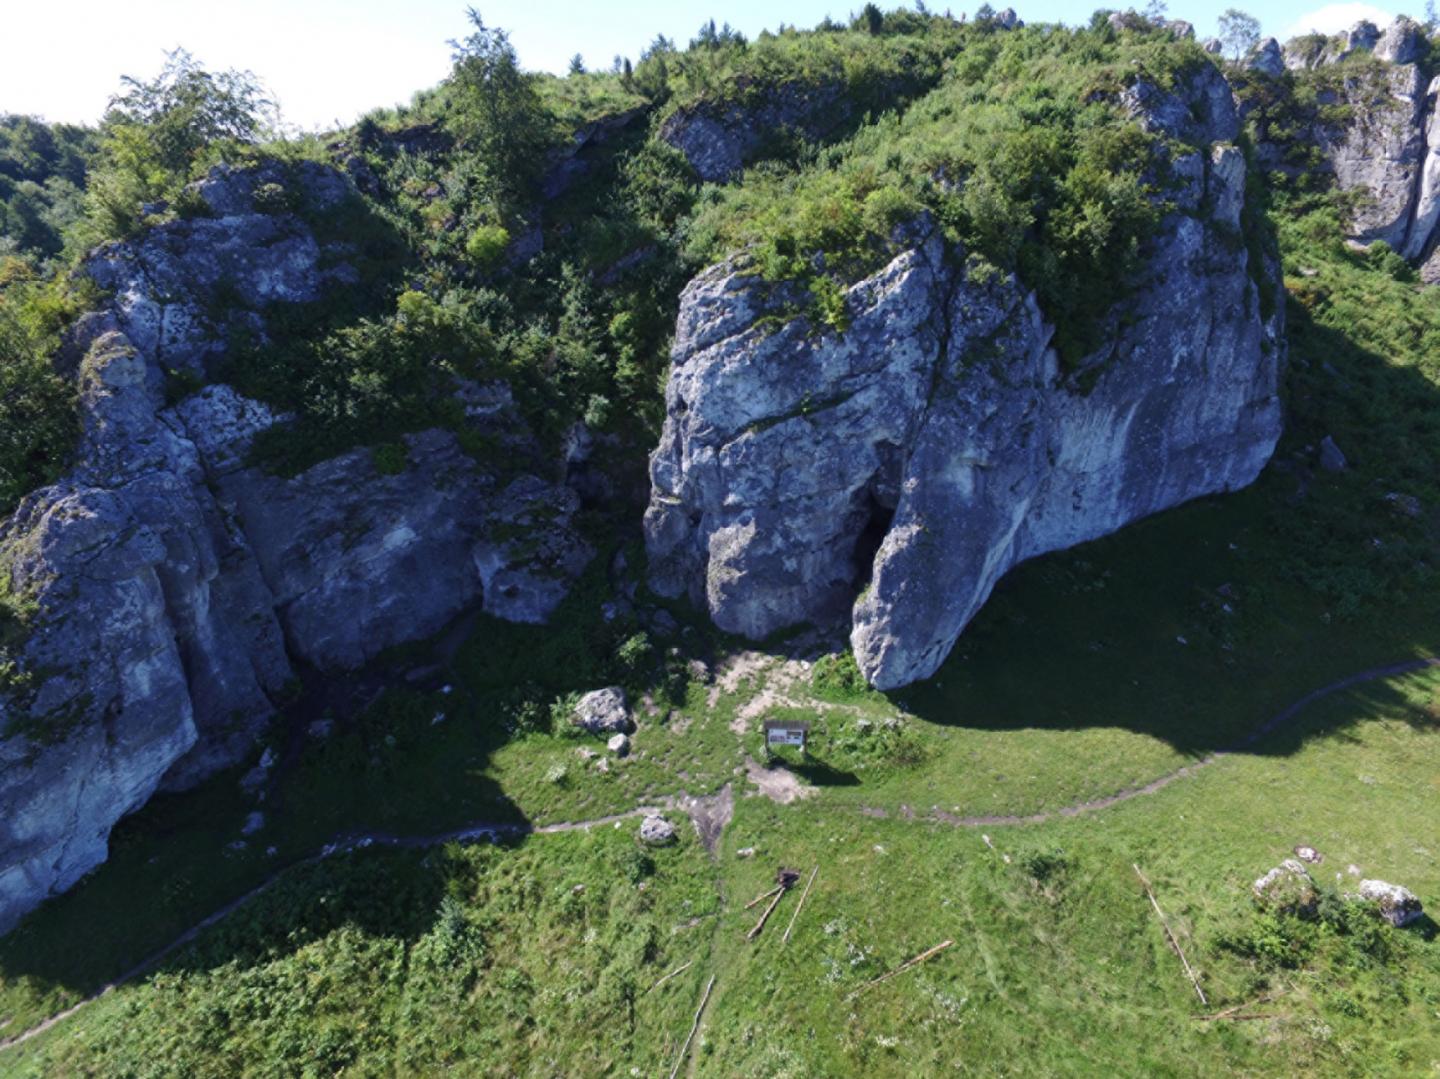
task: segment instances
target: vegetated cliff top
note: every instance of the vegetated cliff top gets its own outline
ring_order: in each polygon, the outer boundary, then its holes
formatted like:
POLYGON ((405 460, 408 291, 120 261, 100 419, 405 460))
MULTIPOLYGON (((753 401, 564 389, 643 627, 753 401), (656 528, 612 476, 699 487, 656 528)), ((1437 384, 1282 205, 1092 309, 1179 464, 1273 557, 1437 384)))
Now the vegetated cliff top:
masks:
MULTIPOLYGON (((96 133, 9 120, 0 170, 10 188, 0 267, 0 413, 10 437, 0 449, 0 513, 57 473, 73 430, 73 385, 49 369, 66 324, 93 301, 75 286, 74 268, 93 245, 210 212, 192 186, 216 164, 325 162, 344 171, 355 197, 308 222, 323 240, 350 244, 359 282, 324 301, 277 312, 265 341, 236 340, 225 378, 300 417, 289 444, 270 447, 275 466, 294 471, 350 445, 387 440, 443 419, 436 397, 449 370, 505 376, 540 431, 556 439, 576 418, 625 437, 638 453, 654 441, 662 414, 660 396, 679 290, 698 269, 743 247, 766 278, 800 281, 818 321, 844 326, 837 290, 893 255, 894 228, 926 210, 951 240, 1005 270, 1016 270, 1057 326, 1061 353, 1080 354, 1092 343, 1092 318, 1122 294, 1137 252, 1167 204, 1168 163, 1206 133, 1145 134, 1132 117, 1135 93, 1162 93, 1218 63, 1177 24, 1100 12, 1082 29, 1023 25, 1009 13, 965 23, 939 14, 867 9, 851 21, 746 38, 708 23, 685 47, 660 37, 616 70, 555 76, 523 73, 504 33, 478 24, 457 49, 452 75, 402 109, 376 111, 345 131, 283 140, 268 136, 268 102, 241 73, 211 74, 180 52, 155 81, 130 80, 96 133), (387 414, 354 423, 361 388, 387 414)), ((303 182, 293 176, 264 193, 277 213, 303 203, 303 182)))

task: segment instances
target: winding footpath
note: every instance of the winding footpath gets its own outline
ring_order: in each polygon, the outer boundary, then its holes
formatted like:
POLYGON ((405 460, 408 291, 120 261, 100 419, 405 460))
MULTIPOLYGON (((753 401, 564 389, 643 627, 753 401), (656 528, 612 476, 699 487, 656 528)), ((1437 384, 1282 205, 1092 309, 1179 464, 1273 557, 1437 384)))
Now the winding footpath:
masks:
MULTIPOLYGON (((680 809, 692 814, 706 802, 677 794, 619 813, 587 820, 558 822, 538 827, 525 822, 477 822, 439 833, 404 836, 381 832, 350 834, 322 847, 318 852, 279 869, 89 996, 23 1032, 0 1041, 0 1052, 14 1048, 44 1033, 122 985, 144 975, 205 931, 272 886, 282 875, 298 867, 318 863, 330 857, 372 847, 407 849, 429 848, 447 843, 580 831, 617 823, 666 809, 680 809)), ((1028 815, 958 816, 935 810, 930 816, 910 818, 919 821, 965 827, 985 827, 1039 824, 1098 811, 1137 798, 1151 795, 1258 742, 1287 725, 1306 708, 1324 698, 1367 683, 1440 667, 1440 657, 1425 657, 1367 669, 1307 693, 1233 744, 1144 784, 1100 798, 1028 815)))

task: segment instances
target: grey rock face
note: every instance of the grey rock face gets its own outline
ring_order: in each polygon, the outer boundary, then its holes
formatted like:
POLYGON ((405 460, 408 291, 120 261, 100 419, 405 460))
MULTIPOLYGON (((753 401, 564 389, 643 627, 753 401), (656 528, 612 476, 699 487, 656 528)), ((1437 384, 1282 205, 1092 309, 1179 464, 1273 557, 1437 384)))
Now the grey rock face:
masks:
MULTIPOLYGON (((1343 120, 1324 122, 1317 113, 1301 137, 1303 143, 1319 147, 1339 189, 1361 193, 1350 223, 1350 237, 1361 243, 1384 241, 1414 264, 1423 265, 1433 252, 1440 218, 1440 123, 1435 112, 1440 80, 1426 82, 1419 66, 1427 47, 1423 27, 1402 16, 1382 33, 1372 24, 1364 21, 1338 39, 1301 38, 1286 44, 1283 54, 1284 67, 1300 73, 1334 65, 1358 52, 1373 51, 1373 60, 1360 60, 1335 74, 1325 73, 1318 93, 1322 105, 1345 105, 1343 120)), ((1282 147, 1262 144, 1259 151, 1267 165, 1294 172, 1297 166, 1285 164, 1282 147)), ((1435 274, 1421 272, 1427 282, 1435 274)))
POLYGON ((1378 880, 1362 880, 1359 886, 1359 894, 1361 898, 1374 903, 1382 916, 1393 926, 1401 927, 1419 919, 1423 913, 1423 907, 1419 899, 1405 887, 1378 880))
MULTIPOLYGON (((731 262, 707 270, 686 288, 677 327, 664 433, 651 462, 652 496, 645 522, 653 588, 665 595, 689 594, 724 629, 758 639, 784 627, 851 613, 853 650, 868 680, 885 689, 932 674, 1004 571, 1023 559, 1090 539, 1181 501, 1251 483, 1270 456, 1282 423, 1276 392, 1280 326, 1260 320, 1257 289, 1232 241, 1243 197, 1244 163, 1235 147, 1220 146, 1176 165, 1191 180, 1180 201, 1207 216, 1172 215, 1154 242, 1146 278, 1126 304, 1127 324, 1110 319, 1111 346, 1080 364, 1085 378, 1061 370, 1037 301, 1018 282, 964 262, 931 238, 847 292, 850 327, 843 335, 817 332, 801 318, 774 328, 763 318, 780 300, 731 262)), ((1234 115, 1208 116, 1203 85, 1195 105, 1172 122, 1234 131, 1234 115)))
POLYGON ((1286 69, 1284 56, 1277 40, 1273 38, 1266 38, 1247 61, 1247 68, 1273 78, 1278 78, 1284 74, 1286 69))
POLYGON ((1424 137, 1425 88, 1418 66, 1411 64, 1390 66, 1374 78, 1362 78, 1346 83, 1346 97, 1355 120, 1336 132, 1323 129, 1318 132, 1320 146, 1330 162, 1340 188, 1364 190, 1368 196, 1357 208, 1352 221, 1352 235, 1363 243, 1381 239, 1397 250, 1405 250, 1409 239, 1413 203, 1417 190, 1417 176, 1427 153, 1424 137))
POLYGON ((572 722, 592 734, 617 732, 624 733, 633 729, 625 693, 620 687, 609 687, 587 693, 576 704, 572 722))
MULTIPOLYGON (((0 695, 0 932, 47 895, 63 890, 105 859, 109 828, 162 787, 183 788, 244 759, 293 674, 292 660, 329 672, 351 669, 388 646, 434 633, 462 609, 478 602, 501 618, 538 622, 548 616, 593 552, 569 527, 579 502, 573 492, 531 476, 502 480, 466 456, 450 432, 426 431, 406 438, 406 466, 397 476, 378 473, 368 450, 352 451, 287 480, 244 466, 254 435, 288 419, 220 384, 166 409, 161 364, 198 367, 214 352, 202 301, 223 289, 253 300, 257 320, 269 302, 310 297, 324 284, 316 242, 298 223, 243 210, 259 188, 253 175, 220 170, 200 190, 222 217, 160 226, 129 245, 103 247, 88 264, 116 295, 110 310, 82 321, 69 344, 80 360, 83 433, 74 467, 59 483, 29 495, 0 527, 0 567, 39 610, 19 658, 29 681, 0 695)), ((513 447, 525 437, 504 388, 469 385, 460 394, 469 421, 513 447)), ((343 199, 346 186, 339 176, 306 181, 307 198, 343 199)))
MULTIPOLYGON (((762 156, 767 145, 788 131, 816 141, 827 139, 857 118, 857 107, 843 81, 810 84, 794 83, 766 90, 750 100, 746 93, 748 86, 738 86, 738 100, 705 101, 677 110, 661 124, 657 137, 682 152, 693 169, 706 182, 726 182, 737 176, 745 167, 762 156)), ((909 86, 906 80, 899 80, 881 91, 881 96, 898 100, 909 86)))
POLYGON ((1419 62, 1425 56, 1427 43, 1424 28, 1408 17, 1400 16, 1379 36, 1373 47, 1374 54, 1378 59, 1395 64, 1410 64, 1419 62))

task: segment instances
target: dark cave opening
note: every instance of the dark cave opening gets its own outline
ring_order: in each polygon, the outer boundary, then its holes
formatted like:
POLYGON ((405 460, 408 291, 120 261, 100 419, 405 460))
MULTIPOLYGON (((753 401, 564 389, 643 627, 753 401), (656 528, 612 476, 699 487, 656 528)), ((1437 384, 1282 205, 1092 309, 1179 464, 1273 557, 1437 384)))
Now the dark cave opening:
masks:
POLYGON ((858 591, 869 584, 873 574, 875 558, 891 526, 895 512, 894 507, 886 505, 878 498, 873 488, 866 491, 862 508, 866 515, 864 523, 857 537, 853 555, 855 584, 858 591))

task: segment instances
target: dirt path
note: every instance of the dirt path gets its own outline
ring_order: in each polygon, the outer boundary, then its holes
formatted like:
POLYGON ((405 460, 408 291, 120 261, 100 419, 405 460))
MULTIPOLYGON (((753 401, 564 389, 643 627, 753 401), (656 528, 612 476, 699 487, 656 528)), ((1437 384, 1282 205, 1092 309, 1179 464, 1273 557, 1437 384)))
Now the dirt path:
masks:
MULTIPOLYGON (((557 834, 604 826, 667 809, 692 813, 703 842, 712 852, 734 802, 724 791, 718 799, 695 799, 681 793, 623 812, 586 820, 558 822, 538 827, 522 822, 477 822, 439 833, 404 837, 382 832, 360 833, 338 839, 316 853, 276 871, 254 888, 217 910, 170 943, 86 998, 27 1030, 0 1041, 0 1051, 14 1048, 44 1033, 119 986, 142 976, 203 932, 270 887, 284 872, 341 854, 374 846, 407 849, 434 847, 448 842, 512 836, 557 834)), ((1440 658, 1421 658, 1367 669, 1308 693, 1228 747, 1146 783, 1111 795, 1031 815, 959 816, 936 810, 930 816, 906 818, 969 827, 1038 824, 1098 811, 1160 790, 1254 744, 1286 725, 1308 706, 1324 698, 1360 685, 1440 666, 1440 658)))
POLYGON ((1163 775, 1143 785, 1128 788, 1110 795, 1035 814, 1018 815, 957 816, 937 809, 925 819, 962 827, 998 826, 1038 824, 1098 811, 1136 798, 1153 794, 1179 780, 1190 776, 1262 740, 1287 724, 1306 708, 1321 699, 1365 683, 1440 666, 1440 658, 1423 658, 1365 670, 1317 689, 1299 699, 1231 745, 1163 775))

